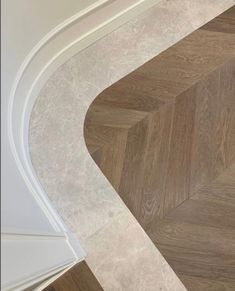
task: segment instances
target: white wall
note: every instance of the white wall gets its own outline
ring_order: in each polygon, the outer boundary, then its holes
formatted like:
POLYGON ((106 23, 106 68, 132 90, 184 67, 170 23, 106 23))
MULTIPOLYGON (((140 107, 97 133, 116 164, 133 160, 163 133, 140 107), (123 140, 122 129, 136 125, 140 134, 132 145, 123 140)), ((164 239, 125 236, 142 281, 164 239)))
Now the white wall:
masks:
POLYGON ((2 39, 3 69, 7 69, 8 75, 6 80, 8 83, 12 83, 18 69, 26 56, 35 45, 51 30, 66 19, 80 11, 96 1, 97 0, 49 0, 51 1, 43 0, 23 0, 19 1, 13 0, 2 0, 2 39))

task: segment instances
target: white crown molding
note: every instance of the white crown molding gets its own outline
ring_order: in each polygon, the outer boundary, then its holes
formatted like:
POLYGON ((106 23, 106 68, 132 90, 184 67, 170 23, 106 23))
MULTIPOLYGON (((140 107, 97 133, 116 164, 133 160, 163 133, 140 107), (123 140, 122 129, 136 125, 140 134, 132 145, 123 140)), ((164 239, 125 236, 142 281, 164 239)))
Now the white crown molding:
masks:
MULTIPOLYGON (((66 228, 59 216, 48 200, 34 174, 31 174, 32 168, 27 166, 29 162, 30 163, 28 154, 27 157, 26 164, 22 163, 19 152, 16 147, 16 143, 13 132, 14 115, 13 110, 14 102, 16 98, 17 90, 24 75, 26 70, 30 65, 32 61, 37 55, 42 48, 58 34, 62 31, 67 27, 98 8, 102 7, 106 3, 110 2, 110 0, 99 0, 85 9, 77 13, 71 17, 67 19, 47 33, 32 49, 26 57, 22 63, 17 73, 11 88, 9 101, 8 106, 8 135, 10 143, 12 153, 15 160, 17 166, 21 174, 23 179, 38 203, 41 207, 51 223, 57 231, 61 230, 66 230, 66 228), (31 178, 34 183, 31 183, 24 166, 28 169, 31 178)), ((30 99, 30 91, 25 100, 25 107, 22 113, 22 123, 24 118, 24 112, 27 111, 27 100, 30 99)), ((37 83, 38 78, 36 78, 34 84, 31 88, 37 83)))
POLYGON ((119 0, 113 1, 101 0, 71 17, 53 29, 39 41, 27 56, 20 67, 13 84, 11 90, 8 109, 8 133, 10 142, 11 150, 18 168, 25 183, 51 223, 57 231, 61 230, 67 234, 67 229, 45 194, 36 176, 30 159, 28 147, 28 129, 30 114, 35 100, 42 86, 53 72, 70 57, 80 51, 133 17, 144 11, 159 2, 159 0, 119 0), (84 27, 88 26, 88 29, 79 34, 74 33, 79 27, 79 25, 84 27), (89 27, 90 22, 95 25, 89 27), (23 102, 21 97, 25 95, 23 102), (17 103, 20 99, 20 104, 17 103))
MULTIPOLYGON (((7 131, 11 152, 14 158, 15 166, 18 170, 26 186, 38 204, 57 233, 37 233, 33 230, 23 230, 11 228, 7 228, 3 229, 3 241, 13 242, 20 239, 23 242, 30 243, 32 248, 36 251, 39 246, 37 240, 43 239, 48 242, 48 250, 51 239, 57 243, 61 242, 60 247, 71 251, 71 254, 66 256, 61 264, 33 275, 26 278, 20 278, 17 282, 9 283, 14 285, 14 290, 20 290, 67 268, 72 266, 75 263, 84 259, 85 254, 80 245, 77 237, 70 232, 50 202, 46 194, 42 188, 35 174, 30 158, 28 146, 28 132, 30 115, 33 105, 40 90, 53 72, 67 60, 71 57, 135 16, 156 4, 160 0, 99 0, 94 4, 74 15, 63 22, 47 33, 32 49, 21 64, 11 87, 7 111, 7 131)), ((35 261, 39 260, 35 257, 35 261)))

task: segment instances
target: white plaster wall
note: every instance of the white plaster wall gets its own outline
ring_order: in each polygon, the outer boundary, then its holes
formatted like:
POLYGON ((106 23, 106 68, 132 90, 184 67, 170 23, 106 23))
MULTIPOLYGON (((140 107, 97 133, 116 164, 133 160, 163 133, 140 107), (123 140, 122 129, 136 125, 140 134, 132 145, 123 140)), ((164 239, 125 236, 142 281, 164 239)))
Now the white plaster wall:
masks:
POLYGON ((43 0, 38 1, 36 0, 23 0, 19 1, 13 0, 2 0, 2 37, 3 71, 7 69, 8 75, 6 80, 9 84, 15 76, 17 71, 23 60, 36 43, 53 28, 68 18, 97 1, 98 0, 49 0, 51 1, 43 0))

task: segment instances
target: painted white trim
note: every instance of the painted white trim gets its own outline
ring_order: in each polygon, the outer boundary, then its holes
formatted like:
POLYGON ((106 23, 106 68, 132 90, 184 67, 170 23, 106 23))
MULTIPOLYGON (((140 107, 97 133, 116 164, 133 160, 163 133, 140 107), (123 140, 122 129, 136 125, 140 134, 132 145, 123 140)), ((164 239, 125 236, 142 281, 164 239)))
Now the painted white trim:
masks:
MULTIPOLYGON (((38 189, 38 193, 41 193, 41 188, 35 176, 30 174, 34 172, 32 172, 31 163, 29 160, 29 154, 25 151, 29 149, 27 145, 28 143, 28 139, 25 140, 25 129, 28 129, 28 126, 26 124, 25 118, 28 106, 29 99, 32 97, 33 91, 40 79, 53 63, 61 57, 67 51, 75 45, 82 41, 106 26, 113 21, 124 14, 133 9, 141 3, 148 2, 145 0, 141 0, 119 13, 115 15, 111 18, 96 27, 72 42, 67 45, 50 59, 50 60, 43 68, 37 76, 31 86, 26 97, 23 111, 21 124, 20 131, 20 140, 21 150, 23 154, 23 162, 34 184, 38 189)), ((50 208, 50 213, 52 213, 58 217, 58 215, 49 203, 48 207, 50 208)), ((48 204, 48 200, 46 200, 46 195, 40 195, 44 203, 48 204)), ((28 178, 22 173, 23 176, 28 182, 28 178)), ((11 133, 13 138, 12 130, 11 128, 11 133)), ((104 2, 110 2, 109 0, 104 2)), ((40 201, 37 202, 41 204, 40 201)), ((45 208, 45 213, 47 210, 45 208)), ((14 142, 13 140, 12 138, 12 142, 14 142)), ((38 200, 38 198, 34 197, 38 200)))
MULTIPOLYGON (((42 47, 48 42, 57 34, 70 25, 79 19, 84 16, 105 4, 111 0, 99 0, 85 9, 79 12, 63 22, 54 28, 37 43, 26 57, 19 69, 16 76, 11 89, 8 107, 8 135, 13 156, 24 181, 36 200, 43 210, 45 214, 48 218, 50 222, 54 227, 56 231, 65 230, 65 226, 59 216, 54 209, 47 198, 44 194, 39 196, 38 193, 42 192, 38 182, 32 174, 34 187, 30 182, 26 174, 18 153, 15 144, 12 126, 13 114, 13 105, 17 89, 26 69, 42 47), (39 191, 35 191, 34 185, 39 188, 39 191)), ((26 167, 29 171, 28 163, 28 159, 27 157, 26 167)), ((24 151, 24 145, 22 145, 23 153, 24 151)))
POLYGON ((36 287, 34 291, 39 291, 43 290, 57 279, 68 271, 79 262, 76 262, 70 265, 66 268, 55 275, 44 281, 36 287))
POLYGON ((24 236, 22 237, 31 236, 31 237, 38 236, 55 237, 61 237, 65 238, 64 233, 62 232, 35 232, 34 230, 30 230, 30 229, 26 231, 26 230, 13 227, 4 227, 4 225, 1 229, 1 235, 8 236, 12 236, 19 237, 24 236))
POLYGON ((1 285, 2 290, 22 290, 33 285, 66 269, 83 260, 85 254, 81 252, 79 257, 75 256, 73 248, 71 247, 64 252, 67 241, 64 236, 45 236, 29 235, 1 234, 2 250, 2 271, 7 273, 10 268, 14 280, 8 277, 8 278, 3 274, 1 285), (25 249, 27 246, 27 259, 25 256, 25 249), (17 253, 17 260, 15 260, 15 256, 17 253), (22 274, 21 269, 25 271, 22 274), (38 251, 40 247, 41 251, 38 251), (48 262, 45 265, 44 262, 48 262))
MULTIPOLYGON (((76 236, 69 232, 66 226, 50 202, 47 196, 36 177, 33 169, 28 151, 28 143, 27 132, 29 119, 27 119, 31 110, 30 104, 32 100, 34 101, 40 89, 53 71, 70 57, 83 49, 133 17, 156 4, 159 0, 100 0, 82 11, 74 15, 53 29, 34 46, 21 65, 17 73, 10 91, 10 97, 8 105, 8 136, 12 153, 17 167, 27 187, 50 222, 57 234, 49 234, 43 239, 48 239, 53 236, 56 239, 64 239, 73 254, 74 262, 76 262, 80 259, 86 256, 80 245, 76 236), (118 7, 118 13, 115 9, 108 18, 104 18, 96 25, 81 35, 67 42, 65 37, 65 41, 62 48, 61 47, 50 56, 50 59, 42 62, 39 70, 34 70, 35 60, 40 60, 40 53, 56 40, 56 36, 61 35, 67 36, 68 29, 79 23, 85 17, 89 17, 94 20, 99 12, 109 8, 120 2, 123 4, 118 7), (16 140, 14 133, 14 104, 19 104, 16 102, 17 96, 26 96, 21 108, 17 109, 21 113, 19 126, 17 122, 17 129, 20 133, 16 140), (26 88, 21 89, 21 84, 25 81, 24 78, 30 70, 37 72, 32 82, 28 82, 26 88)), ((41 233, 35 234, 24 232, 23 237, 25 239, 31 237, 41 237, 41 233)), ((4 229, 5 232, 11 231, 18 239, 20 230, 9 229, 4 229)), ((36 281, 31 279, 30 285, 40 279, 38 277, 36 281)), ((51 274, 60 271, 56 268, 51 274)), ((69 266, 63 265, 62 269, 69 266)), ((42 275, 40 280, 46 276, 42 275)))
POLYGON ((35 290, 42 290, 72 267, 78 262, 73 262, 75 263, 69 263, 61 265, 56 268, 52 269, 46 273, 42 273, 37 276, 33 276, 29 278, 22 283, 18 282, 15 283, 10 285, 6 285, 2 286, 2 290, 5 291, 13 291, 11 290, 17 291, 21 291, 31 287, 32 286, 37 285, 38 282, 44 281, 44 284, 38 286, 35 290), (53 275, 56 274, 58 275, 53 275), (48 282, 49 284, 46 283, 48 282))
MULTIPOLYGON (((31 51, 25 59, 20 68, 17 74, 10 93, 8 124, 8 131, 11 149, 16 162, 16 164, 28 188, 46 215, 56 231, 61 231, 67 234, 67 229, 63 222, 50 202, 43 190, 34 173, 28 151, 28 140, 27 136, 28 124, 28 120, 26 120, 26 116, 30 110, 28 105, 35 91, 39 90, 37 86, 41 87, 46 80, 46 77, 43 81, 43 77, 47 75, 54 63, 59 65, 61 60, 65 61, 71 54, 66 55, 72 48, 76 48, 73 54, 79 51, 101 37, 114 29, 131 18, 159 2, 159 0, 144 0, 134 1, 134 3, 126 7, 117 13, 114 11, 112 16, 102 22, 68 44, 65 43, 63 48, 53 55, 48 62, 44 64, 42 68, 33 81, 27 92, 21 92, 21 96, 26 96, 23 107, 20 124, 20 135, 19 140, 20 148, 17 152, 13 130, 13 122, 14 118, 13 109, 16 94, 26 70, 30 67, 33 59, 36 59, 43 47, 45 48, 46 44, 53 40, 55 36, 61 33, 66 33, 66 28, 70 27, 87 15, 88 16, 96 17, 96 12, 100 9, 104 10, 109 5, 119 1, 107 1, 101 0, 68 19, 49 32, 31 51), (125 18, 119 23, 112 25, 117 20, 121 19, 124 15, 125 18), (85 45, 80 46, 80 44, 85 41, 85 45), (105 30, 109 27, 108 31, 105 30)), ((127 1, 122 2, 126 5, 127 1)))

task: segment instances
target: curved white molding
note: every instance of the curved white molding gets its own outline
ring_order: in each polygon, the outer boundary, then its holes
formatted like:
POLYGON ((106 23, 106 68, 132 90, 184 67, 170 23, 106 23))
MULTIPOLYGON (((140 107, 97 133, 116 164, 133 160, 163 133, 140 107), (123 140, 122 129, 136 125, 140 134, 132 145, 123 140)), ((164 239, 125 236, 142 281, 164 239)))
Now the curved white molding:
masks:
POLYGON ((27 56, 20 67, 11 89, 8 110, 8 132, 11 150, 20 173, 26 185, 48 218, 51 223, 57 231, 67 232, 66 227, 55 211, 37 179, 31 164, 28 148, 28 126, 30 113, 34 102, 40 89, 53 71, 70 57, 136 15, 156 4, 160 0, 131 0, 127 1, 121 0, 111 1, 105 0, 101 0, 68 19, 53 29, 44 37, 40 40, 27 56), (73 32, 81 25, 85 26, 88 25, 88 30, 79 35, 75 35, 74 39, 73 32), (21 100, 20 107, 17 102, 17 98, 21 100), (57 46, 62 39, 62 46, 57 46), (54 44, 55 49, 51 52, 51 48, 54 44), (89 23, 94 24, 89 28, 89 23), (23 102, 21 97, 25 95, 23 102), (48 54, 49 58, 45 59, 48 54))
POLYGON ((2 249, 3 253, 2 260, 2 273, 3 279, 1 283, 1 288, 4 290, 23 290, 34 285, 39 281, 42 281, 53 275, 71 267, 78 261, 82 259, 74 260, 75 256, 76 255, 71 247, 67 248, 66 242, 63 236, 59 235, 57 238, 55 235, 50 236, 46 235, 42 236, 28 235, 2 234, 2 249), (47 268, 45 268, 44 260, 42 260, 41 253, 35 250, 41 249, 45 255, 50 250, 50 260, 48 263, 47 268), (58 261, 58 253, 61 249, 65 250, 58 261), (15 261, 16 257, 21 262, 21 269, 19 269, 19 264, 15 261), (25 249, 27 246, 27 257, 25 257, 25 249), (34 264, 32 267, 32 261, 34 264), (11 272, 8 272, 10 268, 11 272))
MULTIPOLYGON (((56 215, 54 210, 51 206, 45 195, 40 195, 40 199, 37 194, 42 192, 41 188, 38 183, 34 176, 32 174, 33 181, 33 185, 31 184, 29 179, 20 160, 19 153, 16 148, 13 131, 13 125, 12 125, 14 117, 13 114, 13 105, 17 89, 23 76, 25 71, 37 54, 42 48, 47 43, 54 37, 64 29, 89 13, 94 10, 101 7, 104 3, 110 2, 110 0, 99 0, 85 9, 77 13, 71 17, 67 19, 53 29, 42 38, 32 49, 26 57, 20 67, 18 71, 12 86, 8 106, 8 134, 12 153, 15 159, 18 168, 26 184, 31 191, 34 196, 36 200, 43 209, 46 215, 54 227, 58 230, 61 229, 56 225, 55 221, 59 222, 60 227, 65 231, 66 229, 64 225, 60 219, 58 215, 56 215), (51 213, 54 213, 54 218, 51 217, 51 213), (33 186, 37 189, 35 193, 35 188, 33 186), (47 205, 47 207, 44 206, 47 205)), ((27 101, 30 97, 30 93, 37 82, 39 78, 36 78, 34 84, 30 87, 30 91, 27 95, 26 101, 23 112, 26 113, 27 101)), ((27 169, 31 174, 31 170, 28 166, 28 155, 26 160, 25 158, 25 164, 27 169)), ((24 152, 24 147, 22 144, 22 151, 24 152)), ((22 118, 24 121, 24 113, 22 118)), ((23 126, 20 127, 23 128, 23 126)))
MULTIPOLYGON (((48 220, 52 227, 50 232, 44 232, 36 231, 36 234, 33 229, 21 229, 7 226, 2 228, 4 235, 11 234, 10 239, 5 239, 9 242, 23 233, 25 237, 28 236, 37 236, 44 235, 48 237, 48 244, 51 237, 57 238, 63 242, 60 246, 62 250, 66 245, 68 250, 72 253, 73 263, 81 260, 85 257, 85 253, 81 248, 76 236, 70 232, 52 205, 34 173, 28 150, 28 129, 30 113, 34 102, 40 89, 53 71, 66 61, 70 57, 141 12, 160 1, 158 0, 99 0, 94 4, 64 21, 49 32, 33 47, 20 66, 13 81, 8 98, 7 111, 7 127, 6 133, 8 136, 7 146, 9 143, 9 149, 6 153, 13 156, 13 164, 15 172, 12 177, 8 176, 6 183, 10 177, 12 181, 21 179, 25 186, 23 190, 27 190, 33 197, 48 220)), ((55 272, 55 269, 47 269, 39 277, 27 278, 23 280, 31 280, 30 284, 37 281, 43 277, 55 272)), ((63 269, 71 265, 71 260, 67 262, 64 260, 63 269)), ((34 244, 35 248, 35 253, 38 245, 34 244)), ((21 283, 19 279, 17 285, 21 283)), ((40 252, 36 255, 40 256, 40 252)), ((25 241, 23 237, 20 238, 25 241)))

